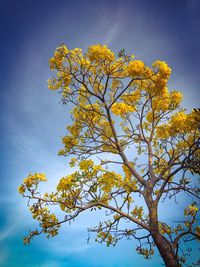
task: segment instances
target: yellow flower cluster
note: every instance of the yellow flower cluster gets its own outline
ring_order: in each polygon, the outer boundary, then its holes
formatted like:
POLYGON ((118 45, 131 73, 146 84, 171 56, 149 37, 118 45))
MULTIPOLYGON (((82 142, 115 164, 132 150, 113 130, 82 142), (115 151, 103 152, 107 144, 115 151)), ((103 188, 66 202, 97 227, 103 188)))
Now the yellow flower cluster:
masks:
POLYGON ((116 89, 118 89, 121 85, 121 84, 120 80, 116 79, 113 79, 112 82, 111 87, 113 91, 116 89))
POLYGON ((62 140, 63 143, 65 147, 66 152, 68 152, 75 146, 80 142, 75 138, 73 136, 69 136, 67 135, 63 137, 62 140))
POLYGON ((51 78, 53 79, 48 79, 47 82, 48 84, 48 88, 51 90, 56 90, 60 88, 62 84, 63 83, 59 80, 55 78, 51 78))
POLYGON ((94 103, 92 104, 87 104, 89 105, 82 104, 78 107, 75 107, 73 111, 73 117, 81 122, 93 123, 93 124, 98 122, 100 120, 101 116, 101 111, 100 107, 98 103, 94 103))
POLYGON ((134 104, 141 98, 141 94, 140 89, 139 91, 138 89, 128 94, 123 94, 121 97, 122 101, 123 100, 128 104, 134 104))
POLYGON ((78 138, 80 134, 82 127, 81 123, 79 121, 75 121, 72 125, 68 126, 67 125, 67 129, 71 135, 75 138, 78 138))
POLYGON ((71 57, 73 58, 74 57, 81 58, 82 60, 82 49, 78 48, 74 48, 74 49, 69 51, 71 57))
POLYGON ((148 112, 146 116, 146 120, 150 123, 152 123, 155 118, 155 116, 151 110, 149 111, 148 112))
POLYGON ((58 230, 60 227, 60 225, 58 223, 58 219, 54 213, 50 213, 50 212, 47 206, 43 207, 44 208, 40 207, 31 206, 30 209, 31 212, 34 219, 36 219, 41 223, 41 227, 45 230, 43 231, 48 234, 48 238, 50 236, 52 236, 52 237, 58 234, 58 230))
POLYGON ((88 61, 85 57, 81 57, 83 58, 80 58, 78 62, 80 65, 81 69, 84 69, 90 67, 91 64, 89 60, 88 61))
POLYGON ((187 123, 189 129, 190 127, 191 132, 193 130, 199 129, 200 125, 200 112, 197 112, 193 109, 191 113, 189 115, 188 113, 188 118, 187 123))
POLYGON ((86 171, 93 167, 94 166, 94 162, 90 159, 88 160, 82 160, 79 164, 79 166, 80 170, 85 171, 86 171))
POLYGON ((165 75, 169 76, 171 73, 171 69, 165 61, 160 61, 158 60, 154 62, 152 66, 157 69, 158 69, 158 70, 161 75, 165 75))
POLYGON ((42 173, 36 173, 34 174, 29 174, 27 178, 25 178, 22 185, 20 185, 19 189, 18 187, 18 191, 21 195, 22 194, 25 192, 26 188, 30 188, 34 185, 37 185, 40 181, 44 181, 46 182, 47 180, 46 175, 42 173))
MULTIPOLYGON (((122 169, 123 167, 123 171, 125 174, 125 180, 126 178, 129 182, 131 180, 132 174, 128 167, 127 166, 123 164, 122 169)), ((133 167, 133 164, 132 165, 133 167)))
POLYGON ((133 112, 137 109, 131 105, 129 105, 123 102, 117 102, 119 103, 114 103, 111 108, 111 109, 114 115, 115 114, 116 116, 120 116, 122 117, 126 114, 132 112, 133 112))
POLYGON ((71 158, 70 162, 69 163, 70 167, 74 167, 75 166, 77 162, 77 158, 71 158))
POLYGON ((95 241, 98 241, 98 239, 102 240, 99 242, 106 242, 106 243, 108 247, 112 244, 115 244, 117 240, 116 241, 116 237, 113 236, 108 232, 99 231, 97 237, 95 241))
POLYGON ((110 75, 114 78, 123 78, 127 77, 127 70, 126 72, 127 67, 126 63, 122 58, 118 58, 120 59, 117 59, 113 62, 109 64, 106 64, 105 67, 105 73, 110 75))
POLYGON ((101 189, 106 193, 112 192, 111 191, 113 187, 117 187, 121 184, 122 180, 122 176, 121 175, 116 173, 113 171, 107 171, 99 177, 98 181, 101 189))
POLYGON ((177 91, 172 91, 171 94, 171 103, 173 106, 173 108, 175 108, 180 104, 183 99, 183 94, 177 91))
POLYGON ((94 92, 98 95, 100 91, 102 93, 104 89, 104 85, 101 83, 94 81, 93 81, 92 85, 94 92))
POLYGON ((90 46, 87 53, 88 57, 91 61, 106 61, 110 62, 114 61, 115 57, 114 53, 110 50, 108 49, 106 45, 97 44, 97 45, 90 46))
POLYGON ((170 234, 172 231, 170 226, 166 224, 160 223, 159 224, 159 232, 162 234, 170 234))
POLYGON ((63 190, 67 190, 71 189, 71 188, 73 185, 75 181, 75 176, 76 178, 75 174, 77 173, 70 175, 69 175, 60 179, 59 184, 57 186, 57 190, 59 191, 63 190))
POLYGON ((167 87, 164 87, 159 94, 152 98, 152 109, 154 110, 154 114, 151 110, 147 113, 146 118, 149 123, 151 123, 153 120, 154 117, 154 121, 158 119, 159 117, 160 112, 171 110, 175 110, 179 105, 183 98, 183 96, 180 92, 176 91, 172 91, 171 94, 168 90, 167 87))
POLYGON ((62 86, 63 88, 67 88, 70 84, 71 80, 70 74, 66 72, 62 71, 61 71, 57 73, 57 77, 59 81, 60 79, 62 82, 62 86))
POLYGON ((142 219, 144 214, 143 207, 141 207, 143 206, 139 207, 136 205, 132 211, 131 214, 136 218, 140 220, 142 219))
POLYGON ((158 90, 156 95, 157 96, 153 97, 152 102, 152 108, 156 111, 158 112, 163 111, 167 111, 170 105, 171 100, 170 99, 170 94, 167 87, 165 86, 159 89, 159 93, 158 94, 158 90))
POLYGON ((188 215, 195 216, 199 209, 198 208, 198 207, 192 204, 193 205, 189 205, 186 209, 185 207, 184 214, 186 216, 190 216, 188 215))
MULTIPOLYGON (((122 183, 122 185, 125 189, 127 192, 131 192, 132 190, 134 190, 132 191, 137 190, 138 186, 137 188, 137 182, 133 177, 132 173, 131 172, 127 166, 123 164, 122 167, 123 171, 125 175, 125 177, 122 183)), ((134 165, 132 162, 130 163, 133 168, 134 166, 134 165)))
POLYGON ((137 249, 136 249, 138 253, 142 255, 147 259, 148 259, 154 254, 154 250, 152 249, 148 250, 147 248, 137 247, 137 249))
POLYGON ((116 214, 113 216, 114 220, 118 220, 122 217, 118 214, 116 214))
POLYGON ((65 59, 66 55, 69 51, 67 47, 64 45, 62 46, 57 47, 53 57, 49 60, 49 62, 51 70, 58 69, 62 66, 63 60, 65 59))
POLYGON ((105 137, 104 139, 104 143, 101 147, 102 151, 105 152, 116 154, 118 153, 118 150, 116 146, 115 146, 109 142, 105 143, 105 137))
POLYGON ((47 81, 48 83, 48 88, 52 90, 56 90, 60 88, 61 86, 65 92, 65 93, 69 93, 71 91, 69 87, 71 80, 70 74, 65 71, 66 72, 62 71, 58 71, 57 74, 57 78, 48 79, 47 81))
POLYGON ((156 96, 154 95, 160 96, 166 93, 167 82, 168 82, 170 76, 171 70, 171 69, 167 64, 166 62, 157 60, 157 61, 154 62, 152 66, 155 68, 155 72, 153 74, 152 72, 151 78, 150 80, 146 80, 146 84, 144 89, 152 96, 156 96))
POLYGON ((182 111, 177 113, 171 117, 171 121, 170 121, 173 126, 174 127, 178 130, 184 129, 185 127, 184 128, 187 119, 187 115, 183 112, 182 111))
POLYGON ((143 74, 145 70, 145 65, 143 61, 137 60, 133 60, 135 61, 131 61, 128 65, 127 68, 127 72, 129 76, 139 76, 143 74))
POLYGON ((26 189, 26 188, 23 184, 19 186, 18 189, 19 194, 21 194, 25 193, 26 189))
POLYGON ((91 159, 87 159, 79 162, 79 170, 81 171, 76 171, 72 174, 62 178, 61 179, 58 184, 57 189, 61 194, 61 196, 68 205, 72 204, 74 198, 72 197, 76 194, 79 195, 80 191, 80 187, 82 188, 83 182, 89 186, 91 186, 91 181, 94 181, 94 185, 91 190, 94 194, 99 188, 101 193, 100 197, 100 201, 106 203, 109 199, 109 194, 114 187, 118 188, 122 186, 123 182, 122 181, 122 175, 118 174, 113 171, 104 170, 101 165, 95 165, 91 159), (95 185, 97 178, 99 183, 95 185))
POLYGON ((200 119, 198 115, 195 111, 193 111, 189 114, 186 114, 182 111, 180 111, 173 115, 169 121, 169 123, 158 126, 156 130, 157 136, 159 138, 163 139, 167 138, 171 136, 171 137, 177 134, 185 133, 190 133, 196 131, 197 131, 198 128, 200 123, 200 119))
MULTIPOLYGON (((103 119, 98 122, 98 126, 101 130, 101 138, 105 143, 106 141, 110 142, 110 138, 113 137, 113 133, 109 122, 107 120, 103 119)), ((111 122, 114 124, 114 121, 111 122)))

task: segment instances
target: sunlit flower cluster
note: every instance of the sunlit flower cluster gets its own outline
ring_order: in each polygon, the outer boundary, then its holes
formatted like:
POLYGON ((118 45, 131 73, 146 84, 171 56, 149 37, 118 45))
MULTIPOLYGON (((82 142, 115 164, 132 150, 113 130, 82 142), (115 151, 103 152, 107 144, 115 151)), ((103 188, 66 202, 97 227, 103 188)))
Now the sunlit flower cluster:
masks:
POLYGON ((139 60, 135 60, 133 61, 132 61, 128 64, 127 69, 128 76, 129 75, 134 77, 135 76, 139 76, 144 73, 145 69, 145 65, 143 61, 139 60))
POLYGON ((96 45, 90 46, 88 50, 88 56, 91 61, 98 61, 102 60, 103 61, 107 61, 109 62, 114 61, 115 57, 114 53, 110 50, 108 49, 106 45, 102 45, 98 44, 96 45))
POLYGON ((43 173, 36 173, 34 174, 29 174, 27 178, 24 179, 23 183, 18 189, 19 193, 22 194, 26 191, 26 188, 31 188, 32 186, 36 186, 39 182, 43 181, 46 182, 47 180, 46 175, 43 173))
POLYGON ((115 114, 117 116, 123 116, 128 113, 133 112, 136 110, 134 106, 129 105, 123 102, 117 102, 119 103, 115 103, 113 104, 111 109, 114 115, 115 114))

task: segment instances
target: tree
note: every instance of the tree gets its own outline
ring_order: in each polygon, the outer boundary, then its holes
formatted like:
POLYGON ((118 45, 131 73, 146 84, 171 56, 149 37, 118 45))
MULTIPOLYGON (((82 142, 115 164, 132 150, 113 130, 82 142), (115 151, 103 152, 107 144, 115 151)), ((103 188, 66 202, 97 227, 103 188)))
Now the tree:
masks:
POLYGON ((167 63, 159 60, 155 61, 150 69, 142 60, 134 60, 134 56, 127 56, 123 48, 117 56, 104 45, 92 45, 84 55, 81 49, 70 50, 63 44, 56 49, 53 57, 49 60, 51 70, 56 72, 56 76, 48 81, 50 90, 60 90, 63 104, 73 105, 72 114, 72 124, 67 127, 67 134, 61 139, 65 147, 58 154, 70 157, 70 167, 76 167, 73 173, 60 179, 55 192, 41 194, 38 189, 39 182, 46 181, 45 174, 37 173, 28 175, 19 189, 19 193, 28 199, 29 207, 34 219, 38 220, 40 229, 32 231, 24 239, 24 243, 29 243, 31 238, 42 233, 46 233, 48 237, 57 235, 61 224, 74 220, 81 213, 87 210, 104 209, 108 211, 106 220, 89 230, 97 234, 96 241, 114 245, 122 238, 134 238, 138 240, 137 252, 147 259, 153 256, 156 246, 166 266, 181 266, 185 261, 186 253, 180 249, 181 243, 200 238, 200 227, 197 223, 198 208, 196 203, 199 201, 198 176, 200 172, 199 149, 199 128, 200 118, 199 110, 195 109, 188 113, 180 106, 183 96, 179 91, 169 91, 167 85, 170 76, 171 70, 167 63), (182 221, 170 223, 159 219, 158 206, 161 201, 167 201, 183 194, 191 196, 191 204, 185 208, 182 221), (59 219, 52 210, 52 206, 59 206, 66 215, 59 219), (141 200, 135 203, 136 198, 141 200))

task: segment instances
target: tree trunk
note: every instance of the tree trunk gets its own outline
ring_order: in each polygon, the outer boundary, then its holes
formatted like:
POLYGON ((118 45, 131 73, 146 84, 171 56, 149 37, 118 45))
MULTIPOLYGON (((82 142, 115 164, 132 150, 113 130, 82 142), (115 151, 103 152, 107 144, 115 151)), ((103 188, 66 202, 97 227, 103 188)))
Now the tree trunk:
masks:
POLYGON ((164 236, 159 233, 158 222, 157 210, 157 206, 153 207, 150 207, 149 209, 150 227, 151 235, 156 246, 164 262, 167 267, 179 267, 180 265, 178 264, 176 255, 174 249, 172 245, 164 236))
POLYGON ((167 267, 176 267, 181 266, 177 263, 177 259, 175 253, 173 249, 169 243, 162 235, 157 232, 156 234, 155 232, 151 234, 155 244, 158 249, 161 256, 164 262, 167 267))

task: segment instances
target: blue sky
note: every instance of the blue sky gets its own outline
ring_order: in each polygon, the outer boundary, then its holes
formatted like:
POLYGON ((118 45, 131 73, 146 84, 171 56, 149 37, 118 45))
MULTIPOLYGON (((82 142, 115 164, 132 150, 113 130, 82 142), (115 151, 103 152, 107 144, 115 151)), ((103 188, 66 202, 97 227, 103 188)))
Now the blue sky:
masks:
MULTIPOLYGON (((66 225, 58 237, 48 240, 43 236, 35 239, 29 247, 22 244, 22 238, 28 229, 36 227, 23 201, 17 193, 17 187, 29 172, 45 172, 49 178, 49 182, 45 189, 50 191, 57 183, 59 178, 70 172, 66 159, 57 156, 58 151, 62 146, 60 138, 65 132, 66 123, 69 122, 69 109, 59 103, 59 96, 54 92, 48 91, 46 81, 51 75, 48 64, 49 59, 60 42, 64 42, 71 48, 79 47, 87 50, 88 45, 99 43, 106 44, 117 53, 122 48, 150 65, 154 60, 159 59, 167 61, 173 70, 169 85, 171 89, 181 90, 184 94, 184 106, 189 110, 194 107, 198 107, 200 95, 199 90, 200 78, 199 74, 200 20, 199 12, 200 4, 199 0, 153 1, 144 0, 120 1, 94 1, 84 0, 80 1, 26 0, 0 0, 0 34, 1 38, 0 47, 1 54, 0 77, 1 84, 0 113, 0 149, 1 153, 0 222, 0 266, 9 267, 15 266, 46 267, 84 266, 91 267, 148 266, 162 266, 160 260, 157 256, 151 261, 147 262, 135 253, 133 241, 122 241, 116 248, 109 248, 97 244, 93 241, 86 243, 87 235, 86 229, 89 224, 97 222, 96 216, 84 215, 71 226, 66 225)), ((163 217, 169 218, 171 213, 167 209, 163 217)))

